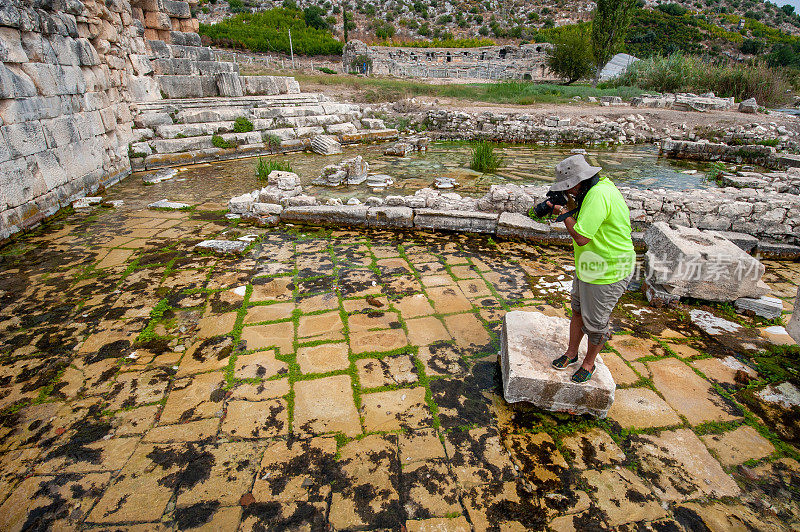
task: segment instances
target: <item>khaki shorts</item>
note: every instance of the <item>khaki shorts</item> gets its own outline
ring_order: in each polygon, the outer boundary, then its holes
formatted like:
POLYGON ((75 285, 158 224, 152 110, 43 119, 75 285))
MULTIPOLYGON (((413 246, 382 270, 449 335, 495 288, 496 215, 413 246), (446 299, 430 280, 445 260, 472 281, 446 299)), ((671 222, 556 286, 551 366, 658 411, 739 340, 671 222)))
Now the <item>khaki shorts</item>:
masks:
POLYGON ((593 284, 582 281, 575 277, 573 281, 571 296, 571 306, 573 313, 581 313, 583 320, 583 331, 588 337, 590 342, 595 345, 604 344, 611 336, 609 324, 611 313, 630 282, 630 277, 610 284, 593 284))

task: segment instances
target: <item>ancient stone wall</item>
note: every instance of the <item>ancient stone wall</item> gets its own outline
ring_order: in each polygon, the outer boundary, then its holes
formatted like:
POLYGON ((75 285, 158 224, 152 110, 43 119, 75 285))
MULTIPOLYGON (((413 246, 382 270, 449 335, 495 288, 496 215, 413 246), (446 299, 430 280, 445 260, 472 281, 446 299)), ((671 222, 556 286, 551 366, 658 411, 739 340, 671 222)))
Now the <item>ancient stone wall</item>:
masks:
POLYGON ((148 38, 156 38, 172 42, 182 42, 197 27, 189 2, 168 0, 3 0, 0 4, 0 242, 19 230, 33 226, 74 199, 118 180, 130 172, 128 146, 132 138, 133 120, 129 102, 154 100, 162 97, 149 59, 148 38))
POLYGON ((552 45, 546 43, 479 47, 475 48, 424 48, 369 46, 357 39, 347 42, 343 52, 343 70, 348 71, 361 71, 365 73, 403 77, 498 79, 545 80, 557 79, 546 67, 547 51, 552 45), (362 57, 370 58, 365 64, 357 59, 362 57))

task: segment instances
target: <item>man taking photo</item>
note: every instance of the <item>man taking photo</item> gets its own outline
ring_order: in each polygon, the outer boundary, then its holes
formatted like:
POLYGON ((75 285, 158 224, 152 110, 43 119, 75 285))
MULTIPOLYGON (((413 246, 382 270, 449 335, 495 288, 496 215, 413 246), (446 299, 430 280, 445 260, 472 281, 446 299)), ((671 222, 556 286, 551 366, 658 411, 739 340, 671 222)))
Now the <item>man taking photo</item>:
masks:
POLYGON ((629 284, 635 265, 635 253, 631 236, 630 212, 624 198, 611 180, 598 174, 602 168, 590 166, 582 155, 574 155, 559 163, 555 168, 556 179, 548 194, 547 208, 564 223, 573 240, 575 271, 571 293, 571 317, 569 345, 565 353, 551 363, 557 369, 565 369, 578 362, 578 348, 584 335, 588 336, 587 355, 571 378, 576 384, 590 381, 595 368, 595 358, 611 336, 609 324, 612 311, 629 284), (574 203, 575 208, 569 211, 567 203, 574 203))

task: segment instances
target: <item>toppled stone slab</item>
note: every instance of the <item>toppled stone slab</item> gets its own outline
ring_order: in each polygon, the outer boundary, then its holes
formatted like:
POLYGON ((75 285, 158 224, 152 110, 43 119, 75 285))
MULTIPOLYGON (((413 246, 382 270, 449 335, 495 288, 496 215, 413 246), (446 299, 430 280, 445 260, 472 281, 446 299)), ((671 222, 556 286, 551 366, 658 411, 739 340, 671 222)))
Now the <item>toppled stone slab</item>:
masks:
MULTIPOLYGON (((598 355, 595 364, 596 368, 591 380, 580 385, 569 380, 574 371, 561 371, 551 367, 551 361, 563 354, 568 343, 569 333, 569 319, 547 316, 538 312, 511 311, 505 314, 501 339, 501 366, 505 399, 510 403, 526 401, 546 410, 568 412, 578 414, 588 413, 603 418, 613 403, 616 386, 610 371, 598 355)), ((579 358, 583 358, 587 352, 585 339, 579 350, 579 358)))
POLYGON ((645 282, 643 285, 646 298, 650 305, 656 307, 671 307, 676 305, 680 301, 680 296, 672 294, 665 289, 662 285, 645 282))
POLYGON ((334 187, 344 185, 357 185, 362 183, 368 179, 369 164, 360 155, 353 158, 344 160, 337 164, 324 167, 320 176, 313 181, 313 185, 334 187))
POLYGON ((439 176, 435 178, 433 186, 437 189, 452 189, 459 185, 455 178, 443 176, 439 176))
POLYGON ((707 231, 679 226, 672 228, 664 222, 656 222, 644 234, 647 245, 647 277, 655 285, 663 285, 664 289, 671 294, 715 301, 733 301, 742 297, 758 298, 768 293, 769 287, 761 280, 766 268, 757 260, 715 231, 707 231))
POLYGON ((786 408, 800 407, 800 391, 796 386, 789 382, 784 382, 779 384, 771 384, 767 386, 762 390, 756 394, 763 400, 768 402, 777 403, 786 408))
POLYGON ((342 153, 342 149, 341 145, 334 137, 326 135, 317 135, 311 139, 311 148, 313 152, 322 155, 332 155, 342 153))
POLYGON ((102 201, 102 197, 97 196, 97 197, 88 196, 75 200, 72 204, 73 209, 81 209, 100 204, 102 201))
POLYGON ((292 222, 316 225, 334 225, 367 226, 367 215, 368 207, 361 205, 349 206, 351 205, 314 205, 312 206, 295 206, 285 208, 280 215, 283 222, 292 222))
POLYGON ((757 102, 755 98, 750 98, 745 100, 740 103, 738 108, 739 112, 751 114, 756 114, 758 110, 758 106, 757 102))
POLYGON ((496 233, 499 214, 471 211, 447 211, 421 208, 415 210, 414 226, 418 228, 440 230, 479 233, 496 233))
POLYGON ((396 228, 413 228, 414 210, 408 207, 379 206, 371 208, 367 211, 367 224, 371 227, 396 228))
POLYGON ((166 168, 156 172, 145 175, 142 179, 145 185, 153 185, 174 178, 177 174, 177 170, 173 168, 166 168))
POLYGON ((738 312, 750 311, 761 317, 768 319, 773 319, 779 317, 782 313, 783 307, 783 303, 780 299, 766 296, 758 298, 739 298, 733 303, 738 312))
POLYGON ((283 210, 283 206, 279 204, 272 203, 268 203, 254 202, 250 208, 250 212, 254 214, 259 216, 280 215, 283 210))
POLYGON ((773 259, 784 260, 796 260, 800 259, 800 246, 790 244, 759 241, 757 248, 758 253, 763 256, 773 259))
POLYGON ((712 336, 717 336, 728 333, 738 333, 742 328, 740 325, 713 315, 709 312, 698 309, 692 309, 690 312, 690 319, 695 325, 708 334, 712 336))
POLYGON ((376 174, 368 176, 366 181, 366 185, 371 188, 385 188, 392 185, 395 182, 391 176, 384 174, 376 174))
POLYGON ((252 205, 257 198, 257 194, 254 192, 247 193, 231 198, 228 203, 228 208, 231 213, 236 214, 242 214, 250 212, 252 205))
POLYGON ((793 313, 789 322, 786 328, 788 334, 800 345, 800 309, 798 309, 798 304, 800 304, 800 288, 799 286, 797 296, 795 300, 793 309, 793 313))
POLYGON ((754 236, 743 233, 730 231, 718 231, 718 233, 739 247, 739 248, 748 253, 752 251, 758 244, 758 239, 754 236))
POLYGON ((302 185, 299 177, 296 173, 278 170, 273 170, 268 176, 268 185, 277 187, 279 190, 286 191, 293 191, 302 185))
POLYGON ((240 254, 246 249, 249 243, 245 241, 211 240, 205 240, 195 245, 196 248, 205 249, 221 254, 240 254))
POLYGON ((517 213, 504 212, 500 214, 496 231, 498 236, 529 239, 537 240, 546 235, 550 232, 550 226, 536 221, 523 214, 517 213))
POLYGON ((177 210, 186 209, 191 207, 191 205, 184 203, 171 201, 166 199, 162 199, 148 205, 148 208, 153 209, 160 209, 177 210))

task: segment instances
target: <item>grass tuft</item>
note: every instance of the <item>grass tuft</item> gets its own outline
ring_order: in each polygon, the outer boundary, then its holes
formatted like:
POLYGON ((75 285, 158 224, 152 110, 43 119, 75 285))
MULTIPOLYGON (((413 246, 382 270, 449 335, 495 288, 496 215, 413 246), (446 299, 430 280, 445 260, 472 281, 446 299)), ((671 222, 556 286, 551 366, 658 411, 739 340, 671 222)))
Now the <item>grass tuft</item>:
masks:
POLYGON ((494 173, 502 166, 503 162, 502 158, 496 153, 494 145, 488 142, 482 141, 473 145, 470 166, 473 170, 485 173, 494 173))

